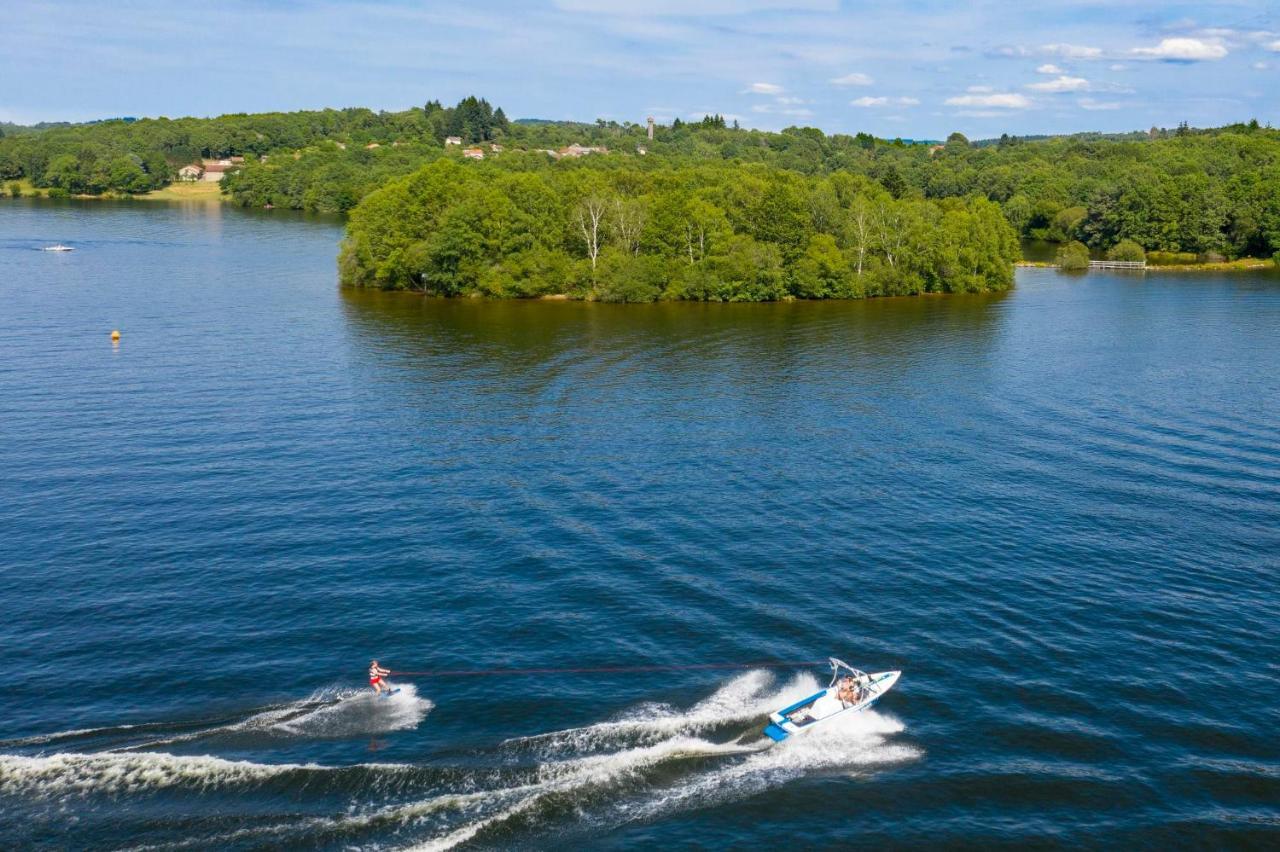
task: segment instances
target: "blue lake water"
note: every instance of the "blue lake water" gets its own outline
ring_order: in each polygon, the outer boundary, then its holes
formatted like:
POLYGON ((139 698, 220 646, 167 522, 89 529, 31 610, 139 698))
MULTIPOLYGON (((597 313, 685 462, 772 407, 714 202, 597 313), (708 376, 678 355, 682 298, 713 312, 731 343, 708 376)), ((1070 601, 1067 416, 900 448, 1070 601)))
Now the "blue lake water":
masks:
POLYGON ((1268 846, 1280 837, 1280 279, 1273 274, 1084 276, 1023 269, 1011 294, 830 303, 629 306, 436 300, 337 289, 334 260, 341 222, 206 206, 0 201, 0 644, 7 662, 0 712, 0 834, 10 847, 182 849, 517 847, 964 845, 1268 846), (398 670, 566 668, 821 660, 832 653, 868 669, 905 672, 877 710, 773 747, 759 736, 768 712, 826 683, 822 666, 414 678, 391 700, 360 696, 370 656, 398 670), (54 255, 36 249, 59 240, 78 250, 54 255))

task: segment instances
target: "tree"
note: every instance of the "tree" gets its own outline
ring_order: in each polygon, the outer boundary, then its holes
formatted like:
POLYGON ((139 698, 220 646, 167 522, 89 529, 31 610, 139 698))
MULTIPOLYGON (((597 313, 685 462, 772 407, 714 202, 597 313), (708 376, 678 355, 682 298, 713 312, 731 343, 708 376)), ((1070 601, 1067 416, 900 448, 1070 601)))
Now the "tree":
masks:
POLYGON ((1126 239, 1121 241, 1110 248, 1106 253, 1109 260, 1129 262, 1145 262, 1146 258, 1145 252, 1141 246, 1134 241, 1126 239))
POLYGON ((905 180, 898 169, 894 164, 891 163, 884 171, 880 179, 881 183, 891 196, 896 199, 901 198, 906 194, 908 188, 905 180))
POLYGON ((642 203, 634 199, 615 198, 613 204, 611 225, 619 245, 626 253, 639 254, 641 245, 641 236, 645 222, 645 211, 642 203))
POLYGON ((834 237, 828 234, 816 234, 811 237, 804 253, 794 266, 793 277, 795 295, 805 298, 825 298, 850 294, 851 290, 849 286, 854 280, 851 275, 848 261, 839 248, 834 237))
POLYGON ((1062 271, 1080 271, 1088 269, 1090 259, 1088 249, 1084 244, 1078 241, 1072 241, 1061 246, 1058 250, 1056 256, 1056 264, 1062 271))
POLYGON ((856 196, 850 205, 847 216, 846 235, 853 254, 855 274, 860 278, 863 274, 867 253, 872 241, 872 209, 869 201, 864 196, 856 196))
POLYGON ((579 202, 574 211, 574 224, 583 241, 586 254, 590 261, 593 281, 594 280, 601 247, 601 233, 608 202, 603 197, 596 195, 585 198, 579 202))

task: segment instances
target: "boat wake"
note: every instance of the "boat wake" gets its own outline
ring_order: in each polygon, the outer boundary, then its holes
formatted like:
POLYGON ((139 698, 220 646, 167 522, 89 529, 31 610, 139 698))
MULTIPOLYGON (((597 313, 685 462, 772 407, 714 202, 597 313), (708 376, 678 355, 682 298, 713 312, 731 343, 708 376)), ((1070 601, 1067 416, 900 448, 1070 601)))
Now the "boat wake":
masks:
POLYGON ((0 748, 65 747, 72 744, 97 751, 134 751, 169 747, 185 743, 218 739, 254 740, 262 737, 323 739, 371 735, 416 728, 434 707, 433 702, 417 695, 416 687, 409 683, 389 698, 379 698, 368 690, 334 689, 319 690, 306 699, 262 708, 240 717, 96 727, 0 741, 0 748))
MULTIPOLYGON (((440 850, 473 841, 497 846, 529 844, 530 839, 602 830, 749 797, 810 774, 849 775, 919 758, 917 748, 893 740, 905 727, 893 717, 870 711, 835 720, 812 733, 774 745, 760 734, 768 710, 816 691, 818 683, 807 674, 778 685, 768 672, 754 671, 738 676, 687 709, 648 703, 596 724, 503 741, 459 765, 367 763, 333 768, 315 764, 271 764, 138 750, 157 747, 159 740, 94 754, 0 755, 0 811, 8 800, 48 801, 50 814, 76 808, 74 800, 111 802, 113 820, 132 802, 139 811, 137 836, 155 848, 274 844, 382 846, 440 850), (200 795, 201 807, 238 813, 234 830, 192 837, 177 823, 170 832, 156 831, 157 814, 144 806, 149 799, 200 795), (288 810, 273 810, 271 800, 286 795, 288 810), (268 809, 245 818, 244 810, 268 809)), ((388 699, 348 697, 260 712, 240 722, 211 729, 224 732, 267 731, 272 736, 338 736, 417 725, 431 705, 410 692, 388 699), (402 707, 382 707, 400 698, 402 707)), ((186 743, 196 732, 179 734, 186 743)))

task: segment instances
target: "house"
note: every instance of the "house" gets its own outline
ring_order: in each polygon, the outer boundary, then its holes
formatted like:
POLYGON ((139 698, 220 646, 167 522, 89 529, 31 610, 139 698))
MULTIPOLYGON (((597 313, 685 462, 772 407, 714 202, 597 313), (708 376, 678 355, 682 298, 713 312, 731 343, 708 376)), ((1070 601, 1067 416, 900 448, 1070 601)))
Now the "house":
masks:
POLYGON ((503 151, 503 146, 497 143, 491 143, 490 148, 491 152, 495 153, 499 153, 503 151))
POLYGON ((212 162, 207 162, 203 168, 203 173, 201 180, 205 182, 219 182, 227 172, 238 171, 238 167, 230 163, 212 162))
POLYGON ((375 142, 371 142, 364 147, 368 150, 380 148, 380 144, 375 142))
POLYGON ((445 138, 445 146, 454 145, 461 145, 462 141, 461 137, 455 136, 449 136, 445 138))
POLYGON ((230 164, 242 164, 246 161, 244 156, 236 155, 229 158, 230 164))
POLYGON ((464 157, 476 160, 484 160, 484 151, 479 147, 469 147, 464 149, 462 153, 464 157))
POLYGON ((602 154, 607 153, 607 148, 600 146, 582 146, 575 143, 559 149, 558 156, 574 158, 596 153, 602 154))
POLYGON ((199 181, 204 171, 203 167, 199 164, 191 164, 181 167, 178 171, 178 179, 182 181, 199 181))
POLYGON ((936 156, 940 152, 945 150, 945 145, 937 144, 929 147, 929 156, 931 157, 936 156))

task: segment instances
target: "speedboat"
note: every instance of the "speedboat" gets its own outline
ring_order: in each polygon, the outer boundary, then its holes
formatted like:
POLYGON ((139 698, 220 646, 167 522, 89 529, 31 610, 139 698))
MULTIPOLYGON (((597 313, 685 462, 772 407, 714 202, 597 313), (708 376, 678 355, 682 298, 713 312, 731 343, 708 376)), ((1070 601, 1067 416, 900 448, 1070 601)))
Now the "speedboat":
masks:
POLYGON ((74 251, 73 247, 68 246, 61 244, 54 244, 56 245, 43 247, 41 250, 51 252, 67 252, 74 251))
POLYGON ((857 713, 874 705, 899 679, 901 671, 891 671, 869 674, 853 667, 834 657, 830 659, 832 678, 827 688, 796 703, 770 714, 770 721, 763 733, 777 743, 793 735, 805 732, 821 723, 846 713, 857 713))

